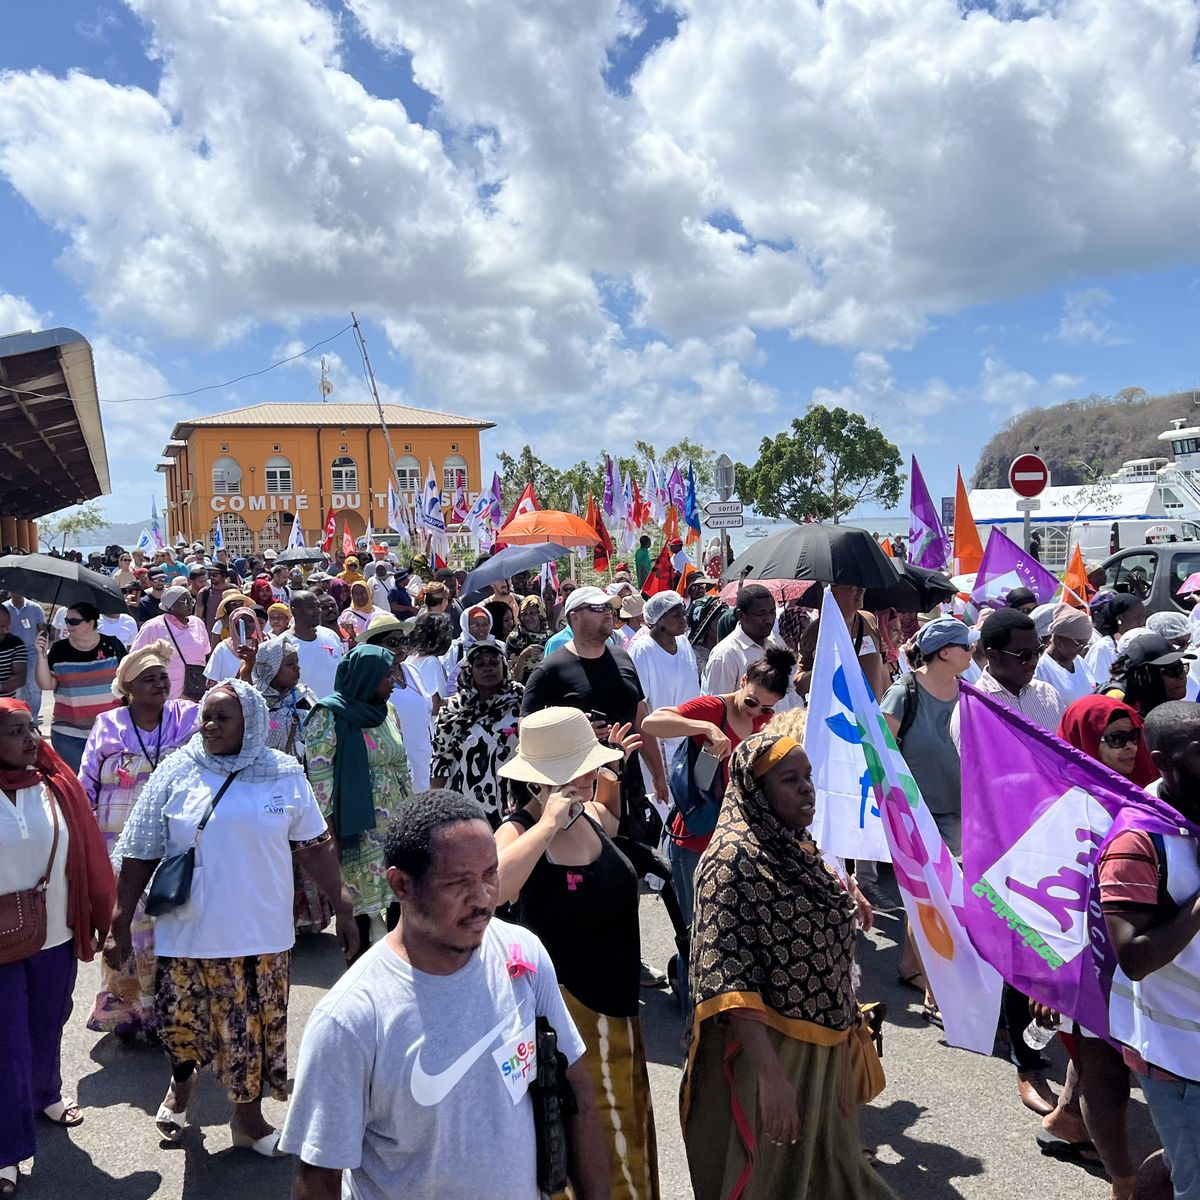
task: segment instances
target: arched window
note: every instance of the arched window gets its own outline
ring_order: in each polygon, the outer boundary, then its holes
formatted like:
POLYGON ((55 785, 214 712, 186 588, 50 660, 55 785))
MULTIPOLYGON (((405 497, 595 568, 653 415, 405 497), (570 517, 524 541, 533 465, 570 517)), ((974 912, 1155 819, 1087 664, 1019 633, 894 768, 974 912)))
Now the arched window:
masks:
POLYGON ((265 490, 268 495, 280 495, 291 494, 293 490, 292 465, 287 458, 278 455, 268 459, 265 465, 265 490))
POLYGON ((444 462, 443 469, 443 489, 452 498, 456 488, 461 483, 465 493, 469 488, 469 482, 466 460, 458 454, 447 456, 444 462))
POLYGON ((331 466, 331 483, 333 492, 352 493, 359 491, 357 468, 354 458, 343 455, 334 459, 331 466))
POLYGON ((419 461, 415 456, 409 455, 399 456, 395 461, 395 465, 399 489, 403 492, 418 492, 421 487, 421 470, 419 461))
POLYGON ((242 469, 236 460, 229 456, 221 456, 214 460, 212 468, 212 491, 214 495, 233 495, 240 494, 241 488, 242 469))

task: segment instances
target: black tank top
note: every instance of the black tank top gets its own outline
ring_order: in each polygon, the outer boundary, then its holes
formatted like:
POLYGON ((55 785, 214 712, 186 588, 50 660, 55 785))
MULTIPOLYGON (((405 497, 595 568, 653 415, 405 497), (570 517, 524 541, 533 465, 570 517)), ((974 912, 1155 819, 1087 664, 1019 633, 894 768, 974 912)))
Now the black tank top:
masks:
MULTIPOLYGON (((585 814, 580 819, 586 820, 601 841, 601 854, 592 864, 567 866, 550 862, 543 853, 512 908, 514 919, 538 935, 546 947, 562 986, 585 1006, 601 1014, 618 1017, 637 1016, 640 996, 640 933, 638 921, 638 880, 634 868, 595 821, 585 814)), ((528 830, 536 822, 523 808, 505 819, 528 830)))

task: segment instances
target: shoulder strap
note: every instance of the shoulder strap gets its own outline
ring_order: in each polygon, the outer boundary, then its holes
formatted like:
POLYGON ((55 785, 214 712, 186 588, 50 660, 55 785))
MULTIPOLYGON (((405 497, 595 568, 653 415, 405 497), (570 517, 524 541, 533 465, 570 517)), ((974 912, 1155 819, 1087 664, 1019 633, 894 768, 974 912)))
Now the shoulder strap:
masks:
POLYGON ((57 799, 52 789, 47 785, 46 790, 50 803, 53 828, 53 840, 46 870, 36 886, 36 890, 42 890, 48 887, 50 876, 55 858, 60 835, 58 809, 59 807, 57 799))
POLYGON ((205 827, 219 802, 239 772, 235 771, 227 775, 216 794, 210 802, 197 827, 196 834, 197 839, 205 827))
POLYGON ((910 672, 903 677, 902 685, 905 695, 905 705, 896 737, 897 746, 902 748, 903 742, 914 723, 919 700, 920 688, 914 673, 910 672))
POLYGON ((513 823, 519 825, 526 831, 532 829, 537 822, 530 813, 521 808, 515 810, 511 813, 507 815, 502 823, 513 823))
POLYGON ((1168 870, 1166 845, 1164 836, 1158 832, 1149 834, 1156 853, 1158 885, 1157 904, 1161 907, 1177 907, 1169 893, 1168 886, 1168 870))
POLYGON ((855 623, 857 630, 854 640, 854 648, 856 655, 859 655, 866 633, 866 623, 862 616, 861 611, 855 615, 855 623))
POLYGON ((167 614, 164 613, 164 625, 172 642, 181 662, 186 666, 188 665, 184 657, 173 632, 171 628, 167 614))

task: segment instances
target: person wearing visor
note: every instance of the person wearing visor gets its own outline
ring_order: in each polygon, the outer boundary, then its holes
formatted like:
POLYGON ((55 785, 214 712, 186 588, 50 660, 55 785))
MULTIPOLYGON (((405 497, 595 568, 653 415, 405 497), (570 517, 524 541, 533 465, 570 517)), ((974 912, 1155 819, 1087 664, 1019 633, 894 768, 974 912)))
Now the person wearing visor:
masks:
POLYGON ((1104 694, 1123 701, 1143 718, 1159 705, 1165 702, 1182 700, 1186 697, 1189 667, 1196 654, 1178 649, 1162 635, 1147 631, 1128 645, 1127 649, 1113 665, 1113 677, 1104 694))

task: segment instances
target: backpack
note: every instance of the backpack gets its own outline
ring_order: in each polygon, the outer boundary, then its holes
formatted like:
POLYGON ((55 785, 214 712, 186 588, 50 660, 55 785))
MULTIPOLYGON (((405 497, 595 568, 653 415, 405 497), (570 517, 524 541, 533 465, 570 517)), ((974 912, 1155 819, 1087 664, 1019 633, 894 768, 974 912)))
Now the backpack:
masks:
MULTIPOLYGON (((675 810, 679 814, 688 836, 710 836, 715 829, 725 788, 723 770, 718 770, 708 788, 700 789, 695 779, 696 764, 702 748, 689 736, 684 739, 673 755, 669 778, 669 787, 675 810)), ((726 729, 727 711, 722 715, 721 728, 726 729)))
POLYGON ((920 689, 914 673, 910 672, 902 676, 899 682, 904 691, 904 708, 895 738, 898 748, 903 749, 903 743, 914 722, 919 701, 920 689))

